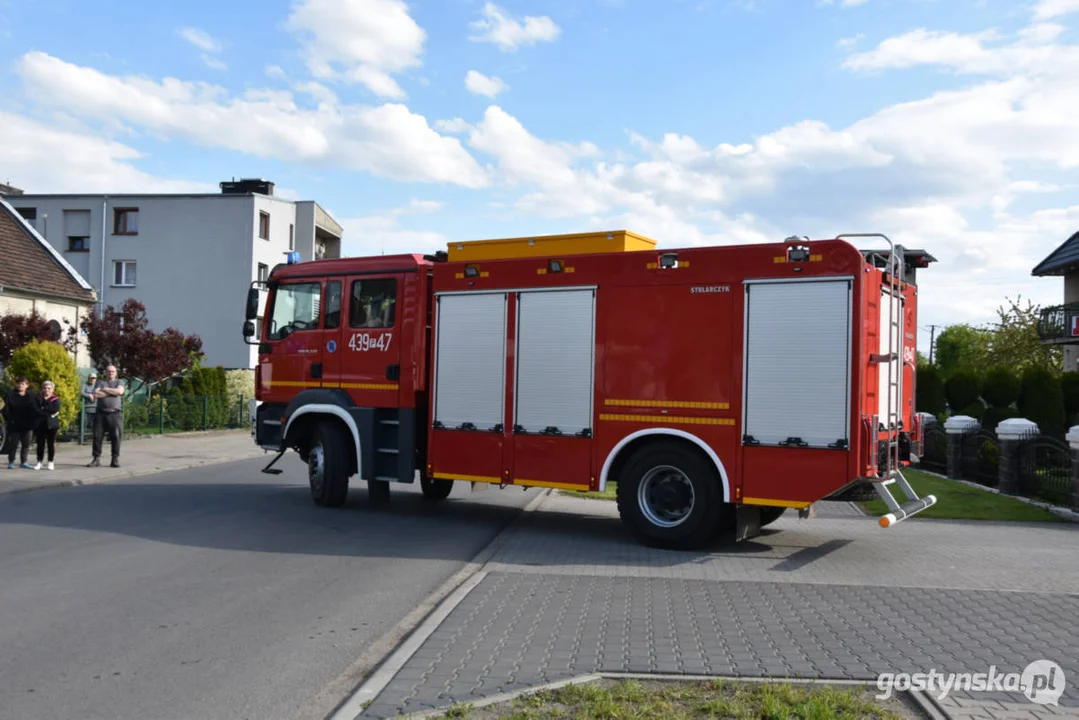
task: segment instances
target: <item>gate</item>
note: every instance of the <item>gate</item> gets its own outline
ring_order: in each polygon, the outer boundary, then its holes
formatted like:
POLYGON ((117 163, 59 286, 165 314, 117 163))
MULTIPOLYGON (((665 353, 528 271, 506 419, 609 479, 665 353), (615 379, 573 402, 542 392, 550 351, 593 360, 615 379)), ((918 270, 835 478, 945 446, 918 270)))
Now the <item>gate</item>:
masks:
POLYGON ((1070 508, 1072 498, 1073 472, 1071 454, 1068 444, 1054 437, 1038 434, 1033 434, 1019 441, 1017 451, 1019 456, 1018 493, 1022 496, 1070 508))
POLYGON ((982 429, 964 434, 961 441, 961 477, 988 487, 997 487, 999 479, 1000 446, 996 434, 989 430, 982 429))

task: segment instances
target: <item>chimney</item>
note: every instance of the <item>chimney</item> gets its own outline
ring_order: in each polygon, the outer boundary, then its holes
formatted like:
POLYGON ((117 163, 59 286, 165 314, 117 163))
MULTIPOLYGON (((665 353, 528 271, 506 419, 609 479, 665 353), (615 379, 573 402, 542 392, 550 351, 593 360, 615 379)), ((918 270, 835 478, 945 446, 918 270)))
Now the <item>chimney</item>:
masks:
POLYGON ((231 195, 260 194, 269 196, 273 196, 274 183, 262 179, 248 178, 242 178, 238 181, 233 178, 233 180, 221 182, 220 186, 222 194, 231 195))

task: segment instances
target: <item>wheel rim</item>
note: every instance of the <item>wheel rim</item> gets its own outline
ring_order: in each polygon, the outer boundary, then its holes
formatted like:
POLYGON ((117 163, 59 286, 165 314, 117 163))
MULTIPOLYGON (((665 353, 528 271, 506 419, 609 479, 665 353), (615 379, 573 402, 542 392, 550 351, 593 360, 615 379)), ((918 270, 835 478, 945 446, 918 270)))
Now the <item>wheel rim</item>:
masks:
POLYGON ((309 480, 312 489, 316 494, 321 492, 325 479, 325 461, 323 448, 320 443, 316 443, 311 449, 309 455, 308 467, 309 473, 309 480))
POLYGON ((687 520, 695 504, 695 495, 692 483, 684 472, 672 466, 663 465, 653 468, 645 475, 638 486, 638 504, 643 514, 650 523, 663 528, 674 528, 687 520))

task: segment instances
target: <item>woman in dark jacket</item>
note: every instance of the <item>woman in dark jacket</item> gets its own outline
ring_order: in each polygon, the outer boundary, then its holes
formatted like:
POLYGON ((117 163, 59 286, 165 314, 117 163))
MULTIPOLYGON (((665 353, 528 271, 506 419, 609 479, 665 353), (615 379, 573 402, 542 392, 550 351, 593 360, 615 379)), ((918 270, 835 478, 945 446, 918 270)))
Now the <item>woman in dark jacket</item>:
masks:
POLYGON ((16 388, 8 394, 4 408, 5 421, 8 427, 8 449, 9 469, 15 468, 16 449, 21 446, 21 467, 27 469, 34 468, 28 462, 31 436, 38 423, 38 406, 34 395, 30 392, 28 379, 23 375, 16 379, 16 388))
POLYGON ((48 452, 47 470, 54 470, 55 440, 59 427, 60 398, 54 394, 55 386, 52 381, 46 380, 42 385, 42 392, 38 399, 39 413, 39 423, 36 434, 37 463, 34 469, 40 471, 45 455, 46 445, 48 452))

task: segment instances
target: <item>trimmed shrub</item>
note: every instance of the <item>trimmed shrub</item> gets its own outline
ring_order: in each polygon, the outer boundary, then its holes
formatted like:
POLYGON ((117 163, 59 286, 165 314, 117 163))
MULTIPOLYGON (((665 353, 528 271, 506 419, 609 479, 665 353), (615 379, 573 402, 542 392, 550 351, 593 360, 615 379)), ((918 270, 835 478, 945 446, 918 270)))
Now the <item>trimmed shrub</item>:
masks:
POLYGON ((949 405, 957 412, 961 414, 960 409, 968 408, 976 402, 980 403, 981 391, 981 385, 980 378, 972 372, 960 371, 951 377, 945 384, 946 395, 949 405))
POLYGON ((946 406, 945 384, 940 376, 939 370, 934 366, 922 366, 917 369, 916 386, 916 411, 933 414, 935 416, 945 412, 946 406))
POLYGON ((1036 423, 1044 434, 1062 435, 1066 428, 1064 394, 1061 380, 1046 368, 1032 367, 1023 374, 1018 408, 1020 415, 1036 423))
POLYGON ((1073 422, 1079 413, 1079 372, 1064 372, 1061 382, 1064 399, 1065 411, 1069 423, 1073 422))
POLYGON ((1009 368, 999 367, 989 371, 983 379, 981 396, 989 405, 1003 408, 1010 406, 1019 399, 1021 388, 1021 382, 1019 376, 1009 368))
POLYGON ((965 415, 977 419, 981 419, 987 408, 981 400, 976 400, 966 405, 959 407, 956 412, 957 415, 965 415))
POLYGON ((60 399, 61 406, 59 417, 61 429, 66 428, 79 417, 81 407, 80 392, 81 382, 73 359, 68 351, 58 343, 50 341, 41 342, 35 339, 14 351, 6 369, 7 379, 13 386, 15 378, 25 375, 32 385, 35 394, 40 393, 41 385, 45 380, 51 380, 55 386, 55 393, 60 399))
POLYGON ((1019 413, 1015 408, 1009 407, 992 406, 985 409, 980 420, 982 427, 988 430, 995 432, 998 425, 1004 420, 1019 417, 1019 413))

